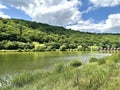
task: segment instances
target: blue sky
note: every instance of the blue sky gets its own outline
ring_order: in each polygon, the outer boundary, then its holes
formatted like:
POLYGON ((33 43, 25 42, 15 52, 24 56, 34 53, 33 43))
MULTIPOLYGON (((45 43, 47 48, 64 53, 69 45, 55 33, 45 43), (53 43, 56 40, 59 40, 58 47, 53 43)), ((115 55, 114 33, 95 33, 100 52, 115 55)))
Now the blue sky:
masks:
POLYGON ((61 1, 55 0, 0 0, 0 17, 7 18, 15 18, 22 19, 39 22, 44 23, 46 23, 52 25, 62 26, 66 28, 70 28, 76 30, 87 32, 106 33, 120 33, 120 0, 59 0, 61 1))
POLYGON ((2 10, 4 13, 12 18, 15 18, 28 20, 32 20, 30 16, 29 18, 29 15, 26 15, 25 12, 10 6, 6 5, 8 9, 4 9, 2 10))

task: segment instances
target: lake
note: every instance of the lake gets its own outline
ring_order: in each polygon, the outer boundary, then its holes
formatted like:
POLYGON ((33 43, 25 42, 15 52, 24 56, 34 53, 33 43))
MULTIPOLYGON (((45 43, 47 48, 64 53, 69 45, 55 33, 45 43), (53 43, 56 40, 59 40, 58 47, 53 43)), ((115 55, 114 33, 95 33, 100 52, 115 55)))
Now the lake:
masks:
POLYGON ((112 54, 107 53, 91 52, 0 52, 0 76, 8 74, 13 74, 18 73, 23 71, 27 71, 40 70, 40 69, 43 70, 48 70, 54 67, 55 65, 56 64, 62 62, 66 63, 72 60, 80 60, 84 63, 85 63, 92 57, 101 58, 112 54))

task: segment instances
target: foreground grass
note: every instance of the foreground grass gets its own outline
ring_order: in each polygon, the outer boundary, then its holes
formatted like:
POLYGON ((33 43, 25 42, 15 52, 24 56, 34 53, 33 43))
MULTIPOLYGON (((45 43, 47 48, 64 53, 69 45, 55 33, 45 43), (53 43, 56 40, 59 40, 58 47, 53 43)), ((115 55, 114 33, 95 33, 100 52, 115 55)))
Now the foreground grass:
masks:
POLYGON ((82 66, 81 62, 75 61, 66 66, 62 64, 58 64, 53 71, 47 72, 39 71, 29 72, 25 72, 17 75, 13 77, 13 78, 10 82, 12 83, 9 85, 4 86, 1 90, 119 90, 120 88, 120 54, 116 54, 109 57, 106 57, 98 60, 98 59, 93 58, 93 63, 91 58, 90 63, 83 65, 82 66))

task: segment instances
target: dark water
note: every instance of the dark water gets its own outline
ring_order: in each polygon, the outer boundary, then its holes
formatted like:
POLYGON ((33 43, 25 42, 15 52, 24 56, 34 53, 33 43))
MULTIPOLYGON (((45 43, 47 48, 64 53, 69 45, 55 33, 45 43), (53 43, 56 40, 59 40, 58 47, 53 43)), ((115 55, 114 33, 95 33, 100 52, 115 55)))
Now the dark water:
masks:
POLYGON ((72 60, 81 60, 83 62, 87 62, 89 58, 93 57, 100 58, 110 55, 112 54, 103 53, 93 52, 95 53, 85 52, 0 52, 0 76, 2 75, 9 74, 18 73, 22 71, 31 71, 39 69, 46 70, 47 68, 47 70, 54 66, 56 64, 65 61, 63 62, 68 62, 72 60))

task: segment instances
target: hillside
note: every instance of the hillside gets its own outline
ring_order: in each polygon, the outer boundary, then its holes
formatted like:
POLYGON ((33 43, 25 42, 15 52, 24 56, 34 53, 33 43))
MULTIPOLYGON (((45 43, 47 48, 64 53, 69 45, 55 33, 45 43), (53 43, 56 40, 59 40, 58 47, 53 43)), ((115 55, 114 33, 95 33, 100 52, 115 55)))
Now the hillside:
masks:
POLYGON ((1 50, 5 49, 8 50, 25 49, 29 49, 39 51, 45 51, 45 50, 49 51, 59 49, 64 51, 64 50, 68 49, 85 50, 89 50, 93 47, 94 49, 92 50, 96 50, 99 48, 119 48, 120 46, 120 34, 104 34, 88 33, 76 31, 68 29, 62 28, 64 27, 53 26, 46 24, 39 23, 35 22, 32 22, 24 20, 14 19, 6 19, 0 18, 0 48, 1 50))

